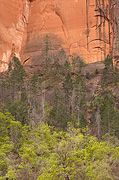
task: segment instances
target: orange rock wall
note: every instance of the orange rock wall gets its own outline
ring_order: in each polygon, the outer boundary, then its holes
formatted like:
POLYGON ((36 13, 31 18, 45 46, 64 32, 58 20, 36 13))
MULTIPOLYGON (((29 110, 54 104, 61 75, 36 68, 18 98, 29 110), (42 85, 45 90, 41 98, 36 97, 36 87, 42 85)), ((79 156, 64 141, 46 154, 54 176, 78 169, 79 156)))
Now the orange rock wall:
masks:
POLYGON ((34 64, 35 59, 38 59, 39 55, 42 51, 43 47, 44 38, 47 33, 50 38, 52 45, 52 50, 57 50, 62 48, 66 50, 69 54, 76 53, 83 59, 88 63, 104 60, 107 54, 112 54, 116 57, 118 57, 118 52, 117 47, 118 43, 118 34, 117 30, 118 22, 114 22, 118 13, 118 1, 110 0, 31 0, 31 3, 27 0, 0 0, 0 12, 2 12, 0 16, 0 51, 1 71, 6 70, 8 62, 14 53, 20 58, 22 62, 27 62, 26 59, 30 59, 29 64, 34 64), (112 34, 115 30, 116 35, 112 34))
POLYGON ((20 58, 20 54, 23 40, 23 36, 28 23, 29 7, 29 2, 28 4, 27 0, 0 0, 0 72, 3 71, 7 70, 9 61, 14 56, 14 52, 18 58, 19 56, 20 58))

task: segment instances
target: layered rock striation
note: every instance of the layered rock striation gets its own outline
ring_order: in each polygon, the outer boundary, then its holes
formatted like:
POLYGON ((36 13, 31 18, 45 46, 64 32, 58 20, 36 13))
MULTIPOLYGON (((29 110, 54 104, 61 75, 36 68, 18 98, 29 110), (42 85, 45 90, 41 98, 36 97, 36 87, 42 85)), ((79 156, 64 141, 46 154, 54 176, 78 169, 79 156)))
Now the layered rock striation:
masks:
POLYGON ((56 51, 63 48, 69 55, 75 53, 77 54, 88 63, 104 60, 107 54, 112 55, 117 62, 119 58, 119 49, 118 45, 119 39, 119 34, 118 30, 119 20, 118 16, 119 2, 118 0, 18 0, 0 0, 0 13, 1 11, 0 20, 0 71, 5 71, 8 67, 9 61, 15 55, 20 58, 21 62, 27 65, 38 65, 41 60, 39 57, 43 49, 45 36, 48 35, 50 39, 51 43, 51 51, 56 51))

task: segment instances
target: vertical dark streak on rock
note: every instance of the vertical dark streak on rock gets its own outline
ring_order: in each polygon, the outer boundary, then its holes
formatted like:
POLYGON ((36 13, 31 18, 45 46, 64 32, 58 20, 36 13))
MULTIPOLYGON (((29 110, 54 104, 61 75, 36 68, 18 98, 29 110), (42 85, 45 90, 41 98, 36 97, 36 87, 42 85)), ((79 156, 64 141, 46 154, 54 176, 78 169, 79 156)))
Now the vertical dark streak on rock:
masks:
MULTIPOLYGON (((108 27, 109 31, 108 34, 109 32, 109 53, 111 56, 111 43, 110 32, 111 34, 110 27, 110 20, 108 23, 108 27)), ((111 15, 110 17, 111 9, 111 0, 109 0, 109 7, 108 11, 109 15, 109 21, 110 19, 111 21, 111 15)))
MULTIPOLYGON (((100 22, 99 31, 99 39, 103 38, 102 37, 101 33, 102 23, 102 16, 101 15, 102 13, 100 8, 100 20, 99 24, 100 22)), ((102 8, 101 5, 101 4, 100 0, 99 1, 99 7, 102 8)), ((102 50, 101 52, 101 61, 102 59, 102 50)), ((101 44, 103 42, 100 42, 100 46, 101 44)))
POLYGON ((118 15, 119 11, 119 1, 117 0, 115 0, 114 15, 114 20, 115 22, 113 24, 113 56, 115 63, 119 60, 119 28, 118 30, 119 23, 119 19, 118 15))
MULTIPOLYGON (((99 33, 99 39, 101 39, 101 29, 102 19, 101 12, 101 8, 100 11, 100 20, 99 33)), ((101 7, 101 5, 100 0, 99 1, 99 7, 101 7)))
POLYGON ((116 44, 117 46, 116 53, 118 57, 118 61, 119 59, 119 15, 118 17, 119 11, 119 1, 117 0, 116 3, 116 16, 115 14, 116 18, 116 23, 117 21, 116 26, 116 31, 115 29, 116 33, 116 44))
MULTIPOLYGON (((96 37, 98 37, 98 27, 97 29, 98 25, 98 16, 96 16, 96 37)), ((100 0, 95 0, 96 6, 96 10, 98 8, 98 1, 100 0)), ((96 12, 97 12, 98 11, 96 11, 96 12)), ((98 56, 97 57, 98 59, 98 56)))
MULTIPOLYGON (((112 34, 113 32, 112 37, 112 57, 114 56, 114 52, 113 54, 114 50, 114 46, 113 48, 114 44, 114 22, 112 25, 112 34)), ((112 5, 112 10, 113 20, 114 18, 114 7, 112 5)), ((114 59, 113 58, 113 60, 114 60, 114 59)))
POLYGON ((86 0, 86 18, 87 30, 87 51, 89 48, 89 46, 88 43, 89 45, 88 40, 89 34, 89 30, 88 17, 88 0, 86 0))
MULTIPOLYGON (((105 18, 102 20, 104 21, 103 24, 103 40, 105 41, 105 18)), ((106 58, 106 44, 104 41, 104 58, 106 58)), ((102 0, 102 7, 104 11, 105 9, 105 5, 104 0, 102 0)))
POLYGON ((106 16, 107 18, 108 16, 108 4, 106 4, 105 12, 106 16))
POLYGON ((98 4, 97 0, 95 0, 96 7, 97 9, 98 4))
POLYGON ((112 10, 113 19, 114 21, 112 27, 113 34, 112 41, 112 55, 114 63, 116 63, 116 57, 115 59, 116 54, 115 51, 116 47, 115 49, 116 46, 116 43, 115 38, 116 40, 115 36, 116 38, 116 32, 118 31, 117 24, 115 21, 116 21, 116 6, 117 4, 115 0, 115 6, 113 3, 112 10), (116 30, 116 31, 115 32, 115 30, 116 30))
MULTIPOLYGON (((119 15, 118 17, 119 9, 119 1, 117 0, 117 9, 116 13, 117 27, 117 53, 119 57, 119 15)), ((118 60, 119 60, 119 59, 118 58, 118 60)))
MULTIPOLYGON (((98 20, 98 16, 96 16, 96 30, 97 32, 98 20)), ((95 0, 96 8, 97 10, 98 4, 97 0, 95 0)))

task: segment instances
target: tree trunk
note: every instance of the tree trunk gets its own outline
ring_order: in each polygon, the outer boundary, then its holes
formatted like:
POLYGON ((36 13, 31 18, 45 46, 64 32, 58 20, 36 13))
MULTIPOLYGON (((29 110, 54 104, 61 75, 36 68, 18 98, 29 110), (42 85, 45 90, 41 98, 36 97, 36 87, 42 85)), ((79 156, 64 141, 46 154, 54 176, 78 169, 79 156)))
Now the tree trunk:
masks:
POLYGON ((80 118, 79 111, 79 107, 78 109, 78 128, 80 124, 80 123, 79 116, 80 118))
POLYGON ((65 178, 65 180, 70 180, 68 175, 66 175, 65 178))
POLYGON ((98 105, 96 115, 95 115, 97 126, 97 135, 100 142, 101 139, 101 126, 100 128, 101 119, 99 107, 98 105))

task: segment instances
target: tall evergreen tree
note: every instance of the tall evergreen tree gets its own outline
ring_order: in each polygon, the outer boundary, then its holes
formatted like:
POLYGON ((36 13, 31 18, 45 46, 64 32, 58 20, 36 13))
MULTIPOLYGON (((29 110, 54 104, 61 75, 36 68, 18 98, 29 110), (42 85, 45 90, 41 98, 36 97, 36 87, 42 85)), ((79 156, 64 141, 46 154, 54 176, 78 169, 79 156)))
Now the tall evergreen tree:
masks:
POLYGON ((74 83, 74 90, 73 103, 73 107, 72 107, 76 113, 78 121, 78 126, 80 126, 80 117, 84 117, 82 115, 83 111, 83 107, 85 103, 85 82, 84 78, 79 75, 79 76, 76 77, 74 83))
POLYGON ((9 94, 11 99, 12 97, 12 100, 20 100, 21 96, 21 92, 24 91, 25 87, 25 80, 27 76, 27 74, 20 62, 18 58, 16 57, 15 56, 9 66, 6 76, 6 81, 3 83, 5 83, 5 87, 9 89, 9 94))
POLYGON ((72 79, 70 74, 69 71, 65 77, 65 79, 63 83, 63 90, 65 94, 66 105, 67 104, 68 104, 70 99, 72 95, 73 85, 72 79))
POLYGON ((50 112, 50 114, 48 122, 49 124, 54 126, 58 128, 61 128, 65 130, 67 127, 67 123, 72 121, 72 118, 67 109, 67 107, 65 103, 65 97, 61 93, 57 87, 54 91, 53 99, 53 103, 52 108, 50 112))
POLYGON ((114 117, 115 112, 114 107, 114 103, 112 95, 113 94, 107 94, 105 95, 100 108, 101 116, 101 127, 102 135, 107 134, 105 133, 109 133, 111 135, 112 132, 111 131, 112 122, 114 117), (111 95, 111 97, 109 96, 111 95))
POLYGON ((28 122, 28 105, 26 91, 26 82, 27 74, 20 62, 18 58, 16 57, 15 56, 9 66, 6 76, 5 80, 4 81, 4 87, 6 91, 6 98, 5 102, 6 102, 5 106, 9 111, 15 117, 16 121, 21 121, 23 125, 24 124, 28 122))

